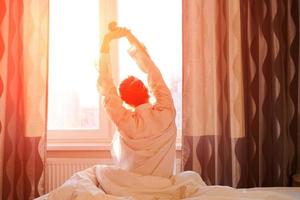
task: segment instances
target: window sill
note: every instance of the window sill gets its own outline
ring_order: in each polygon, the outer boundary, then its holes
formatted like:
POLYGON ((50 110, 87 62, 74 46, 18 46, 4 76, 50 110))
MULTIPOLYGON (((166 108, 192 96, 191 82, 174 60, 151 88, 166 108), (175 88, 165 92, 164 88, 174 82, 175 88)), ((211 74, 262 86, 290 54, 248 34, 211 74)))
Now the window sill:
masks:
MULTIPOLYGON (((111 149, 111 143, 75 143, 77 144, 71 143, 48 143, 47 146, 47 151, 110 151, 111 149)), ((181 143, 177 143, 176 146, 176 151, 181 151, 182 149, 181 143)))
POLYGON ((107 143, 102 143, 104 144, 98 143, 76 143, 78 144, 70 143, 48 143, 47 146, 47 151, 110 151, 111 149, 111 144, 107 143))

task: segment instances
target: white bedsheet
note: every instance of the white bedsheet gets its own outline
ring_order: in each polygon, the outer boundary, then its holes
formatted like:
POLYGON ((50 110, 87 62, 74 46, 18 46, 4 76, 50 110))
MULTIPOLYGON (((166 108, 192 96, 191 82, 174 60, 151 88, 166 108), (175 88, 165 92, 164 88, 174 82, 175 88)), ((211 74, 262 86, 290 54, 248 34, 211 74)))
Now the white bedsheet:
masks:
POLYGON ((155 176, 146 176, 120 169, 120 168, 108 166, 97 165, 93 167, 75 174, 61 186, 48 194, 37 199, 42 200, 46 199, 51 200, 55 199, 60 200, 78 199, 91 200, 159 200, 171 200, 175 199, 196 200, 206 200, 229 199, 233 200, 238 199, 277 200, 300 199, 300 188, 269 188, 263 189, 259 188, 249 189, 236 189, 225 186, 206 186, 206 185, 197 173, 190 171, 182 172, 171 178, 166 178, 155 176))

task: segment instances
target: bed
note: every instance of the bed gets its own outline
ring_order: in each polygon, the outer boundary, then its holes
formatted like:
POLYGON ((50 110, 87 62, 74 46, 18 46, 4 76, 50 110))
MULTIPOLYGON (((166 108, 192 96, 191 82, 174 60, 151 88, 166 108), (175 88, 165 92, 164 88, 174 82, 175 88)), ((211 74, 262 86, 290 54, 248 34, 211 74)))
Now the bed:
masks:
POLYGON ((76 173, 61 186, 60 187, 45 195, 36 199, 39 200, 50 200, 54 199, 65 200, 73 199, 96 200, 103 200, 101 199, 110 200, 149 200, 166 199, 203 200, 228 199, 234 200, 239 199, 249 200, 247 199, 255 199, 260 200, 264 199, 269 200, 292 200, 300 199, 300 187, 278 187, 242 189, 236 189, 226 186, 207 186, 196 172, 188 171, 182 172, 171 178, 165 178, 161 177, 140 175, 132 172, 127 171, 117 167, 101 165, 96 165, 88 169, 76 173))

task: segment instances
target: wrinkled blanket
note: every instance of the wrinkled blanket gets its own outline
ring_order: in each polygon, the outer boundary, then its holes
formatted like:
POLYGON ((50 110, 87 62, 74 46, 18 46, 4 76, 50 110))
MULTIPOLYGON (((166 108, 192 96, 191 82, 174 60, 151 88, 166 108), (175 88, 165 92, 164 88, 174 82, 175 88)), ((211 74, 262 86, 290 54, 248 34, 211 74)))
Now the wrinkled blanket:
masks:
POLYGON ((109 166, 97 165, 75 174, 61 186, 48 194, 37 199, 42 200, 46 199, 51 200, 57 199, 62 200, 76 199, 93 200, 175 200, 179 199, 192 200, 201 199, 205 200, 228 199, 236 199, 277 200, 300 199, 300 188, 293 190, 298 192, 293 195, 288 195, 288 192, 282 193, 276 191, 278 190, 268 191, 260 191, 241 189, 236 189, 225 186, 206 186, 206 185, 197 173, 190 171, 182 172, 171 178, 166 178, 155 176, 146 176, 120 169, 120 168, 109 166))

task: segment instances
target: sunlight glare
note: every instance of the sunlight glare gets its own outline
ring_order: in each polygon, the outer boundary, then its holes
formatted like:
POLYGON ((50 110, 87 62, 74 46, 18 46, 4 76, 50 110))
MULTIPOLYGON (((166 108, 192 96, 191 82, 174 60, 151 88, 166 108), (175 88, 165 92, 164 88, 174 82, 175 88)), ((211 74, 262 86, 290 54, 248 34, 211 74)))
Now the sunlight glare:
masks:
POLYGON ((84 128, 82 121, 85 116, 85 110, 89 110, 96 119, 91 119, 93 128, 98 125, 99 118, 98 112, 99 96, 96 87, 97 72, 95 68, 95 60, 98 56, 99 50, 99 4, 98 0, 91 0, 87 1, 77 0, 50 0, 50 31, 49 35, 50 39, 49 46, 49 98, 49 107, 50 127, 57 128, 68 128, 73 127, 84 128), (69 121, 69 123, 62 124, 62 121, 69 121), (82 117, 74 117, 76 115, 80 116, 82 117))

